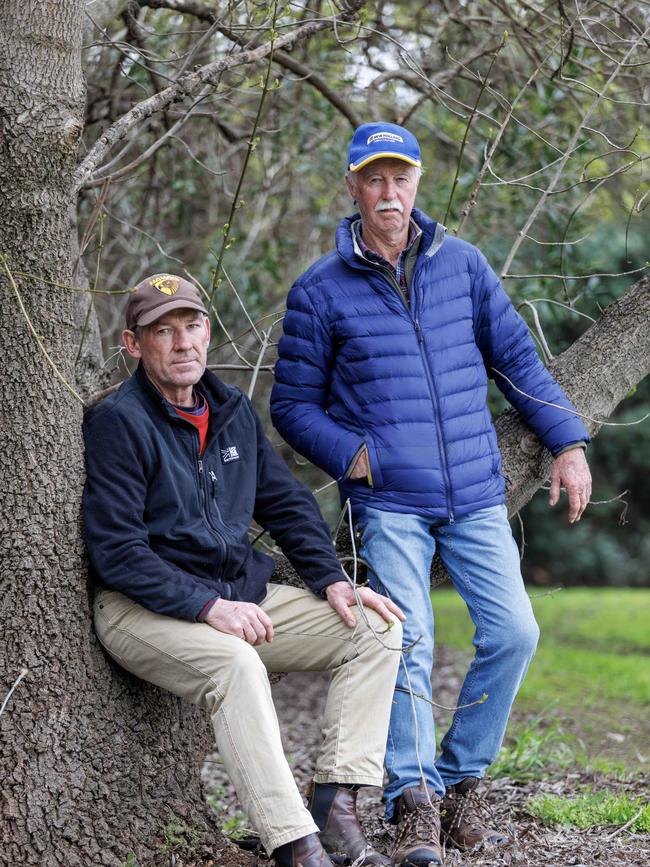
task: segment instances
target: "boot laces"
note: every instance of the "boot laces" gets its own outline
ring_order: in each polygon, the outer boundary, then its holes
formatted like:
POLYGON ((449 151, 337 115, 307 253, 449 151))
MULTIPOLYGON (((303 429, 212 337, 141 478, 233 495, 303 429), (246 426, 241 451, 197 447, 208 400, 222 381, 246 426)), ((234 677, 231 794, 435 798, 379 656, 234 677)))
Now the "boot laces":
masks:
POLYGON ((427 844, 439 841, 439 814, 437 809, 433 808, 427 803, 419 803, 406 812, 399 824, 399 829, 396 841, 395 848, 399 849, 405 840, 413 838, 415 841, 427 844))
MULTIPOLYGON (((463 821, 475 832, 484 832, 494 820, 494 815, 491 807, 485 799, 475 790, 464 793, 453 792, 446 795, 444 800, 451 802, 452 821, 449 826, 449 830, 460 827, 463 821)), ((447 805, 447 810, 451 809, 447 805)))

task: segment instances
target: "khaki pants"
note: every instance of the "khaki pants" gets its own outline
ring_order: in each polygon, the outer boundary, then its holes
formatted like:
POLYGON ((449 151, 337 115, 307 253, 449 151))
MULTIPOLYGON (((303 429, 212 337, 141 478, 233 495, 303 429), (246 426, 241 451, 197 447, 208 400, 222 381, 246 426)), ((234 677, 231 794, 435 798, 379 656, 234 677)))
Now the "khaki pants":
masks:
POLYGON ((270 617, 274 627, 274 641, 256 647, 202 623, 192 623, 152 613, 118 592, 99 590, 95 602, 95 625, 99 639, 110 655, 127 670, 210 711, 217 747, 243 807, 268 852, 285 843, 318 830, 301 797, 284 755, 279 728, 266 672, 332 670, 323 723, 323 742, 316 764, 315 781, 381 786, 383 782, 383 759, 401 641, 401 627, 398 621, 387 634, 384 621, 370 609, 365 614, 388 648, 381 645, 354 608, 358 623, 354 630, 346 626, 325 600, 318 599, 309 591, 271 584, 261 607, 270 617))

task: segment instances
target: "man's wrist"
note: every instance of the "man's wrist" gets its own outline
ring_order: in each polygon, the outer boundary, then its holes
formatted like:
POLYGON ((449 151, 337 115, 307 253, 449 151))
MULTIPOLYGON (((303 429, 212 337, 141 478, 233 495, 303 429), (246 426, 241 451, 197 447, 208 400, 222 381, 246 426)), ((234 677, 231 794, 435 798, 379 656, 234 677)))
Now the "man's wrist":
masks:
POLYGON ((204 622, 209 613, 212 609, 216 602, 218 602, 221 597, 219 596, 215 596, 207 601, 201 610, 198 614, 196 618, 196 622, 204 622))
POLYGON ((340 583, 346 581, 343 577, 338 579, 334 579, 319 591, 318 595, 325 600, 329 599, 328 598, 327 591, 335 584, 340 583))
POLYGON ((553 454, 553 457, 556 458, 562 454, 566 452, 580 448, 586 451, 587 445, 585 441, 576 441, 565 446, 561 449, 553 454))

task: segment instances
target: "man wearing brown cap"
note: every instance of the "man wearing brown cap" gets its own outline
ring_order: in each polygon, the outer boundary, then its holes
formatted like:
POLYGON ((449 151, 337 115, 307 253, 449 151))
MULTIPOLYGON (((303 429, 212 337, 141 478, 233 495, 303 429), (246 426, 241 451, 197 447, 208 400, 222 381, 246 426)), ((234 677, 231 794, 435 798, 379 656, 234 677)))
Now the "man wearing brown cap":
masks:
POLYGON ((382 786, 382 761, 401 637, 401 612, 395 604, 365 587, 356 591, 366 613, 354 615, 355 594, 338 563, 326 525, 311 494, 297 482, 274 451, 248 398, 205 369, 210 332, 206 308, 195 286, 176 275, 157 274, 140 283, 129 297, 123 341, 128 353, 140 362, 134 375, 89 413, 84 423, 87 470, 84 511, 87 544, 98 587, 95 603, 96 634, 110 655, 132 673, 209 709, 218 749, 249 819, 278 867, 332 867, 327 851, 341 863, 381 865, 390 861, 367 845, 355 814, 356 791, 360 785, 382 786), (333 670, 310 804, 306 810, 285 758, 266 674, 291 670, 333 670), (253 519, 268 531, 310 589, 270 584, 274 561, 250 545, 247 532, 253 519))

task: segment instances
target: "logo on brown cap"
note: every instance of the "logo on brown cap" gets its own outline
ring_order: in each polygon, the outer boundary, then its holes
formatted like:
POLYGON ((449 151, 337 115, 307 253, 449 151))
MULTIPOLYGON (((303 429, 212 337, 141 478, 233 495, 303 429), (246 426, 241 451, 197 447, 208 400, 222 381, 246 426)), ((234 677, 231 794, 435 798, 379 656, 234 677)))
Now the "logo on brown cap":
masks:
POLYGON ((151 285, 159 291, 169 296, 175 295, 179 288, 180 281, 177 276, 164 274, 153 278, 150 281, 151 285))

